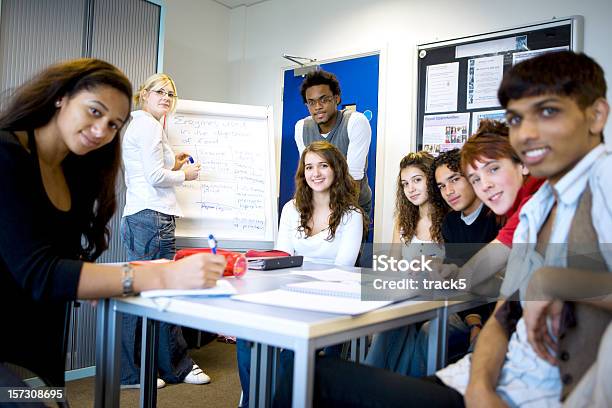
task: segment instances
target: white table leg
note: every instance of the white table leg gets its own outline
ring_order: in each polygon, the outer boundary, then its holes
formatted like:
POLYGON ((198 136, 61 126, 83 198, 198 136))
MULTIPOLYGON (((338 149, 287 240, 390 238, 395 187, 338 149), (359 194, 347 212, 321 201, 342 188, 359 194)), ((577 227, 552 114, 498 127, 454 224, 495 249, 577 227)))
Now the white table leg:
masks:
POLYGON ((293 391, 293 395, 292 408, 308 408, 312 406, 313 402, 314 375, 315 363, 315 349, 307 340, 303 340, 296 343, 294 368, 293 391))

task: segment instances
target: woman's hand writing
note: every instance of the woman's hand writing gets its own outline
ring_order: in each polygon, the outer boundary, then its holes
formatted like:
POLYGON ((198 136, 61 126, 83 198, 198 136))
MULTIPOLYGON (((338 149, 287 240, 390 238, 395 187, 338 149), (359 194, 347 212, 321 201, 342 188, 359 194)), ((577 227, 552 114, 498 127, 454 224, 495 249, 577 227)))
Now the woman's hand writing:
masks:
POLYGON ((185 180, 188 181, 196 180, 198 178, 200 169, 200 164, 193 164, 191 165, 187 165, 183 166, 182 170, 185 174, 185 180))
POLYGON ((166 289, 194 289, 212 287, 216 285, 216 282, 222 275, 226 265, 225 257, 221 255, 215 255, 207 253, 201 253, 192 255, 175 262, 161 265, 166 268, 162 276, 162 286, 166 289))

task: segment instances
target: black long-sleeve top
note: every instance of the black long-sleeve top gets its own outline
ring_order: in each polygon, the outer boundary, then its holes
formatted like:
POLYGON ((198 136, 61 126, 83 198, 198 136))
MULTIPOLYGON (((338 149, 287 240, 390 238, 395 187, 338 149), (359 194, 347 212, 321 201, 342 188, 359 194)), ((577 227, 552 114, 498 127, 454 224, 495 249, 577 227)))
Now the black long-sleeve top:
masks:
POLYGON ((83 261, 78 260, 81 246, 81 235, 77 227, 75 212, 79 200, 72 194, 72 209, 67 212, 59 210, 51 203, 44 188, 32 133, 30 133, 29 151, 20 144, 16 136, 10 132, 0 131, 0 316, 2 331, 0 338, 0 361, 11 362, 25 367, 55 385, 63 385, 69 318, 68 314, 70 301, 75 300, 83 261))
POLYGON ((483 206, 478 216, 471 225, 467 225, 461 218, 461 212, 457 211, 453 211, 447 214, 442 225, 442 233, 445 245, 446 258, 445 263, 454 263, 461 267, 465 263, 483 247, 490 242, 495 239, 500 227, 494 213, 486 207, 483 206))

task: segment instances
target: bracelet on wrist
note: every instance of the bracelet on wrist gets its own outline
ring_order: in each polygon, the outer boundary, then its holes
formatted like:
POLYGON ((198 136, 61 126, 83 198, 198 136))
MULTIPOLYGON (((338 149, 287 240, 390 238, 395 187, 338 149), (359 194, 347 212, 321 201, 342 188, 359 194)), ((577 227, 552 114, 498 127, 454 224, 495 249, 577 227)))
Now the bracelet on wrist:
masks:
POLYGON ((122 296, 131 296, 135 294, 134 289, 134 267, 130 263, 126 263, 122 265, 122 296))

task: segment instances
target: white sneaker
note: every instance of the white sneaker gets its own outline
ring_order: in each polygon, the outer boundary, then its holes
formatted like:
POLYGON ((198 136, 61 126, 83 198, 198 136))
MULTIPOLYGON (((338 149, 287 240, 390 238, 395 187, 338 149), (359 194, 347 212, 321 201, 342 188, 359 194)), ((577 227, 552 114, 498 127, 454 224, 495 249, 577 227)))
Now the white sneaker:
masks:
MULTIPOLYGON (((134 384, 121 384, 120 388, 123 389, 135 389, 140 388, 140 384, 138 383, 134 384)), ((166 386, 166 382, 162 379, 161 378, 157 378, 157 390, 166 386)))
POLYGON ((208 375, 203 372, 197 364, 194 364, 192 369, 187 375, 183 381, 184 383, 193 384, 205 384, 210 383, 211 379, 208 375))

